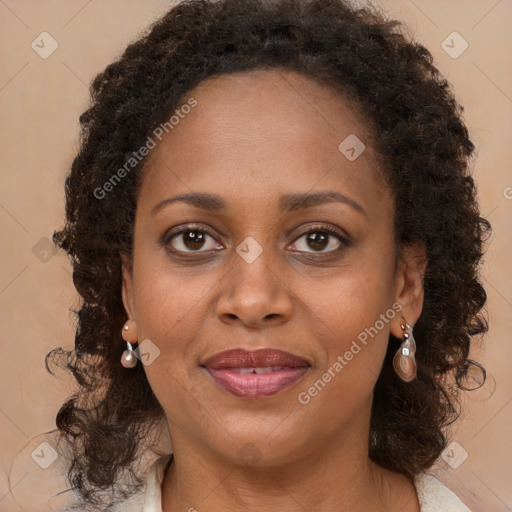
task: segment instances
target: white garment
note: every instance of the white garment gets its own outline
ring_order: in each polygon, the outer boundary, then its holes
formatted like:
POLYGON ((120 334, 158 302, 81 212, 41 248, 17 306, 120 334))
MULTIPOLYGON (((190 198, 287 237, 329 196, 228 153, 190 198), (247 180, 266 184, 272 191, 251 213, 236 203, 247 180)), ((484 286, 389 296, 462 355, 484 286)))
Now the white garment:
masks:
MULTIPOLYGON (((414 482, 416 489, 421 512, 471 512, 454 493, 434 477, 425 473, 421 473, 414 478, 414 482)), ((128 500, 109 510, 113 512, 162 512, 161 497, 161 486, 164 476, 165 470, 171 458, 171 454, 158 458, 151 466, 147 476, 145 492, 133 496, 128 500)))

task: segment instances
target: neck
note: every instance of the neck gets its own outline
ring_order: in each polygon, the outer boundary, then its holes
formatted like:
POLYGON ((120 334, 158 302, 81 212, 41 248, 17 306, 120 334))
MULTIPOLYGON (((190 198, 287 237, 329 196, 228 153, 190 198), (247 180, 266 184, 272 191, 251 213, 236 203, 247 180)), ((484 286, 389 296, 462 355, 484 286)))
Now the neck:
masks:
POLYGON ((253 466, 243 465, 238 459, 231 460, 209 450, 202 444, 196 444, 182 432, 175 430, 173 434, 174 460, 166 474, 162 486, 162 512, 210 510, 261 512, 271 510, 281 510, 303 512, 307 510, 321 510, 325 512, 353 512, 398 510, 415 512, 419 510, 415 489, 410 479, 382 468, 368 458, 367 435, 361 435, 360 430, 337 435, 336 439, 322 440, 322 446, 316 446, 297 457, 292 457, 285 463, 277 465, 265 465, 265 456, 253 466))

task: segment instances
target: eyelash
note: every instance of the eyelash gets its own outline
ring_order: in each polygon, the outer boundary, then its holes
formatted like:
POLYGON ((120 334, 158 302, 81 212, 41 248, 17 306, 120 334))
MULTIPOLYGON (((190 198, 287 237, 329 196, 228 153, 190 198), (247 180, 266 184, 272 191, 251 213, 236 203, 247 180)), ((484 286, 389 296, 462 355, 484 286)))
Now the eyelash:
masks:
MULTIPOLYGON (((316 255, 320 255, 327 254, 331 255, 340 251, 342 247, 350 247, 350 241, 345 233, 340 230, 327 225, 315 225, 307 227, 307 229, 299 233, 292 243, 293 245, 304 236, 313 233, 327 234, 336 238, 342 245, 335 249, 327 251, 297 251, 303 254, 316 255)), ((190 255, 213 252, 217 252, 218 248, 211 251, 182 251, 169 247, 170 243, 172 239, 190 231, 207 235, 216 240, 215 236, 207 228, 194 224, 188 224, 181 228, 180 230, 165 234, 162 239, 160 244, 175 254, 184 255, 190 255)))

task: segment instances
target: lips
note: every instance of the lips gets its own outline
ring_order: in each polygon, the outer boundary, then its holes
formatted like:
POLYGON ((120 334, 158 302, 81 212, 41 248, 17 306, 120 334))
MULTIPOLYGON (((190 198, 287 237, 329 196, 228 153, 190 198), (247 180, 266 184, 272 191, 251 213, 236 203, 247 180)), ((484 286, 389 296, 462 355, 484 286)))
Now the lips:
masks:
POLYGON ((263 368, 277 366, 293 368, 309 366, 309 363, 304 359, 284 351, 273 349, 262 349, 255 351, 248 351, 241 349, 233 349, 216 354, 206 361, 203 365, 211 369, 255 368, 263 368))
POLYGON ((255 351, 247 351, 240 348, 219 353, 205 361, 202 365, 211 376, 217 385, 234 396, 253 399, 268 397, 276 394, 292 386, 300 380, 310 366, 306 360, 287 352, 273 349, 262 349, 255 351))

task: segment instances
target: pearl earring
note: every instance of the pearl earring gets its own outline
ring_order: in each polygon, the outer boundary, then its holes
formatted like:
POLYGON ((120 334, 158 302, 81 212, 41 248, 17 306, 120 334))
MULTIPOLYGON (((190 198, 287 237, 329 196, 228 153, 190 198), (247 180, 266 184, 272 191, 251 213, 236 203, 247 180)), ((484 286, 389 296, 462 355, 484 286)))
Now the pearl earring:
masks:
POLYGON ((403 331, 403 340, 400 347, 393 358, 393 367, 400 378, 406 382, 410 382, 415 379, 417 371, 417 366, 415 358, 416 346, 415 340, 413 336, 412 327, 404 321, 401 325, 403 331))
MULTIPOLYGON (((137 362, 137 358, 131 342, 125 339, 128 348, 123 352, 121 359, 121 363, 123 367, 128 368, 132 368, 136 366, 137 362)), ((124 340, 125 336, 131 336, 132 334, 128 323, 131 321, 127 321, 123 328, 122 335, 124 340)), ((133 343, 136 344, 136 342, 133 343)))

